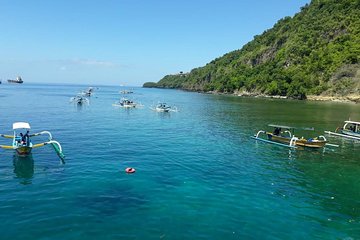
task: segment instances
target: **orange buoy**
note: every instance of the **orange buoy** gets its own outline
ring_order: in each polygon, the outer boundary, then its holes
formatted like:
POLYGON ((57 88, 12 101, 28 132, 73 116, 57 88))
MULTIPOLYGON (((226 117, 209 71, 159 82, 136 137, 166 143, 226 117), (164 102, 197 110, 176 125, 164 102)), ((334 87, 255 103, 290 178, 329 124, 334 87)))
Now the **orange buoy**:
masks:
POLYGON ((127 173, 135 173, 135 169, 130 167, 128 168, 126 168, 125 171, 127 173))

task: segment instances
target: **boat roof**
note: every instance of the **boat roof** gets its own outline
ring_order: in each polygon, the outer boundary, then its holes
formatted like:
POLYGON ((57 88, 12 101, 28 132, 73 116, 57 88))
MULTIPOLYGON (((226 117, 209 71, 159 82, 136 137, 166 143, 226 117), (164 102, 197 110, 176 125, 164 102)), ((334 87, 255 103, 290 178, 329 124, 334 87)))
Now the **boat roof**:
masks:
POLYGON ((29 123, 23 122, 17 122, 13 123, 13 130, 18 129, 30 129, 30 127, 29 123))
POLYGON ((315 129, 312 127, 295 127, 280 125, 273 124, 269 124, 268 126, 277 128, 292 129, 296 129, 309 130, 313 131, 315 129))
POLYGON ((345 123, 349 123, 353 124, 360 125, 360 122, 353 121, 347 120, 349 121, 345 121, 345 123))
POLYGON ((290 129, 295 129, 295 127, 281 125, 271 124, 270 124, 267 126, 279 128, 290 129))

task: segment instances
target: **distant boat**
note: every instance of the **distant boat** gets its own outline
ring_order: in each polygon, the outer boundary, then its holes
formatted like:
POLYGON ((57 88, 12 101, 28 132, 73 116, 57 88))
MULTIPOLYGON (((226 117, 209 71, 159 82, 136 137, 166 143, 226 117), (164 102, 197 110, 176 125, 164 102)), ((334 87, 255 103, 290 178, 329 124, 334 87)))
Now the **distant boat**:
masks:
POLYGON ((126 108, 135 108, 142 107, 144 106, 140 104, 126 98, 121 98, 120 101, 116 102, 117 103, 111 104, 114 106, 126 108))
POLYGON ((349 121, 345 121, 345 123, 343 127, 339 127, 334 131, 336 132, 326 131, 324 132, 331 135, 332 135, 349 138, 353 139, 360 140, 360 122, 358 122, 347 120, 349 121))
POLYGON ((176 112, 178 111, 176 107, 172 107, 168 105, 165 103, 159 103, 154 107, 150 107, 150 109, 158 112, 176 112))
POLYGON ((90 97, 94 91, 94 88, 92 87, 90 87, 86 90, 82 91, 79 95, 82 95, 90 97))
POLYGON ((85 104, 89 104, 89 100, 85 97, 81 95, 77 95, 74 97, 70 98, 70 102, 75 103, 79 105, 85 104))
POLYGON ((23 81, 21 77, 19 76, 15 79, 17 80, 13 80, 9 79, 8 82, 9 83, 19 83, 19 84, 23 83, 23 81))
POLYGON ((134 92, 130 90, 129 90, 123 90, 118 92, 121 94, 130 94, 134 92))

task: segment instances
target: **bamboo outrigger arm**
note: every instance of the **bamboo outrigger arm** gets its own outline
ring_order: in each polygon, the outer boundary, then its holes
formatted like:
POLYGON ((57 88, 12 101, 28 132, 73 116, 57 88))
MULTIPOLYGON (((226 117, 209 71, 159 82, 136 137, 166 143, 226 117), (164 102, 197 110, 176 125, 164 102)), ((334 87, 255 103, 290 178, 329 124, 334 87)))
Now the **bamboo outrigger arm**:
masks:
POLYGON ((256 134, 256 138, 258 138, 260 133, 264 133, 265 135, 266 131, 262 130, 258 131, 258 133, 256 134))
POLYGON ((15 138, 13 137, 15 136, 11 135, 0 134, 1 137, 8 138, 15 138))
POLYGON ((14 147, 13 146, 5 145, 0 145, 0 148, 7 149, 14 149, 14 147))
POLYGON ((293 135, 290 141, 289 146, 291 147, 295 147, 297 139, 298 141, 299 139, 293 135))
POLYGON ((51 140, 47 142, 50 143, 53 147, 55 151, 59 157, 61 161, 62 164, 65 164, 65 156, 62 151, 62 147, 61 147, 60 143, 54 140, 51 140))
POLYGON ((349 135, 339 133, 335 132, 327 131, 323 131, 326 133, 330 135, 339 136, 339 137, 343 137, 351 139, 360 140, 360 137, 349 135))
POLYGON ((35 144, 31 147, 36 148, 41 147, 46 145, 49 143, 47 142, 43 142, 45 143, 41 143, 35 144))
MULTIPOLYGON (((335 147, 339 147, 339 145, 335 144, 326 143, 325 146, 335 147)), ((326 141, 328 140, 324 137, 326 136, 321 135, 317 138, 320 139, 320 138, 323 139, 325 141, 326 141)))
POLYGON ((272 141, 259 137, 259 136, 261 133, 266 134, 266 131, 262 130, 260 130, 256 135, 251 137, 252 138, 256 140, 258 140, 268 143, 277 145, 291 148, 297 148, 296 144, 295 144, 298 139, 297 137, 293 136, 292 137, 289 145, 287 144, 280 143, 272 141))
POLYGON ((292 138, 292 134, 291 131, 285 130, 284 133, 288 133, 290 138, 292 138))
POLYGON ((324 137, 326 136, 321 135, 317 137, 319 138, 317 139, 324 139, 322 140, 326 141, 328 140, 324 137))
POLYGON ((41 143, 35 144, 31 147, 36 148, 44 146, 48 144, 55 144, 59 147, 59 151, 62 152, 62 148, 59 142, 55 141, 56 140, 52 140, 50 141, 41 143))
POLYGON ((49 136, 49 140, 52 140, 52 134, 48 131, 42 131, 42 132, 29 135, 31 136, 29 137, 37 136, 45 134, 48 134, 49 136))
POLYGON ((37 144, 35 144, 31 147, 36 148, 41 147, 46 145, 51 144, 53 147, 55 151, 59 157, 61 161, 61 163, 65 164, 65 155, 63 153, 62 148, 59 142, 58 142, 54 140, 50 140, 50 141, 37 144))

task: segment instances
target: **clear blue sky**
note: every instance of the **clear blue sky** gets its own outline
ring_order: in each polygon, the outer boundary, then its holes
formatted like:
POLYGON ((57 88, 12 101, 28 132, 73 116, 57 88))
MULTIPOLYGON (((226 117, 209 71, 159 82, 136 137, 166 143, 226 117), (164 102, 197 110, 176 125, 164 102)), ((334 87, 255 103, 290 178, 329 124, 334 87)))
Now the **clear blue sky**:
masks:
POLYGON ((147 81, 158 81, 165 75, 182 71, 187 72, 194 68, 202 66, 214 59, 234 50, 239 49, 256 35, 271 27, 280 19, 286 16, 291 16, 300 11, 300 7, 311 1, 309 0, 185 0, 180 1, 164 0, 28 0, 0 0, 0 79, 14 78, 20 74, 25 82, 95 84, 140 86, 147 81))

